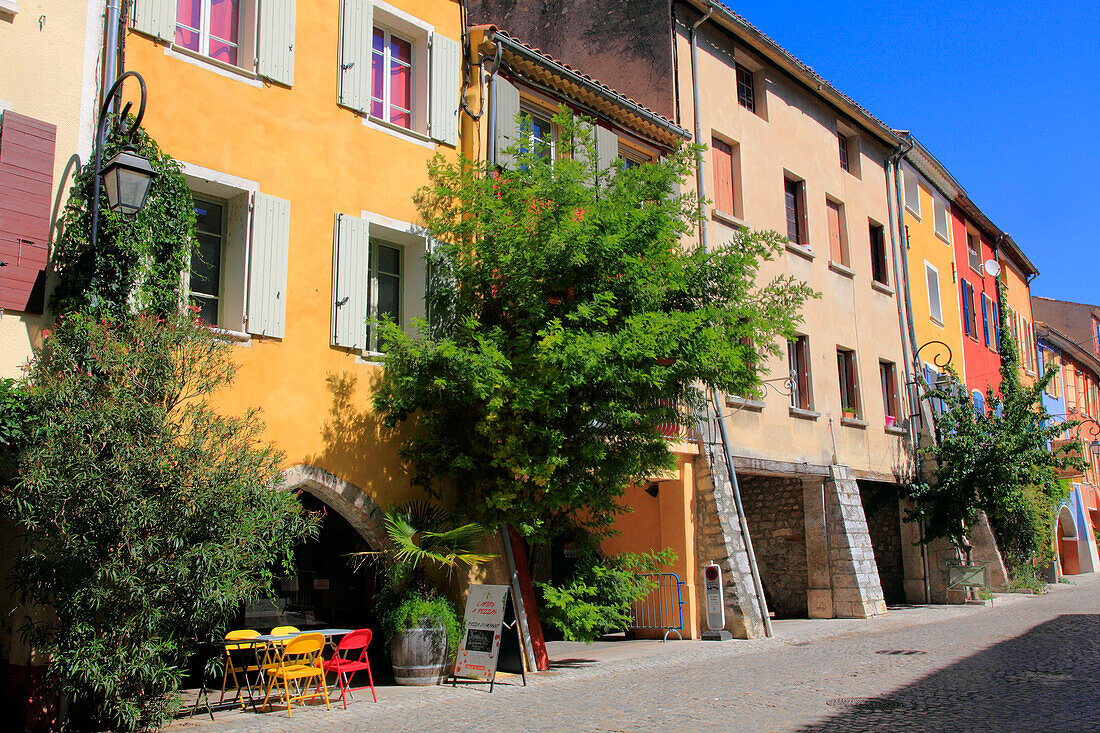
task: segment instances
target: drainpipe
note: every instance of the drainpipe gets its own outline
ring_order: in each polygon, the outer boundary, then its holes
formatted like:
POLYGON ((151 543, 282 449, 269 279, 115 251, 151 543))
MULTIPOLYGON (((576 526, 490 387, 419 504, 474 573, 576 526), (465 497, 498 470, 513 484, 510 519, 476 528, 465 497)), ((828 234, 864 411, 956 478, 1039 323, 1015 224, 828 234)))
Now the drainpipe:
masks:
MULTIPOLYGON (((119 36, 120 0, 108 0, 106 10, 106 18, 103 75, 102 90, 107 90, 114 84, 117 74, 117 59, 119 51, 119 36)), ((97 146, 101 146, 103 142, 101 138, 96 141, 97 146)), ((112 111, 117 111, 117 104, 112 103, 112 111)))
MULTIPOLYGON (((757 563, 750 536, 735 468, 733 463, 729 440, 721 409, 725 402, 724 397, 715 386, 712 391, 716 415, 727 468, 738 517, 741 535, 745 546, 754 587, 757 597, 766 637, 773 637, 773 631, 757 563)), ((713 15, 714 7, 708 6, 706 14, 699 18, 690 28, 690 36, 692 75, 694 129, 696 144, 700 142, 702 131, 700 119, 699 91, 697 69, 697 29, 713 15)), ((702 155, 700 151, 696 157, 696 178, 698 197, 701 204, 705 199, 705 186, 702 168, 702 155)), ((707 224, 704 218, 699 225, 700 246, 704 253, 708 251, 707 224)))
MULTIPOLYGON (((897 149, 888 159, 887 170, 888 203, 892 201, 895 211, 891 219, 891 232, 894 255, 893 267, 897 294, 897 305, 901 327, 906 385, 916 382, 917 377, 912 370, 916 368, 916 337, 913 316, 908 262, 907 243, 901 241, 905 235, 903 188, 901 180, 901 159, 915 146, 915 140, 910 138, 897 149), (904 254, 904 266, 899 265, 904 254)), ((923 520, 920 524, 921 542, 921 554, 925 603, 931 603, 930 568, 927 545, 923 542, 925 535, 925 526, 923 520)), ((910 424, 910 438, 915 462, 914 468, 919 474, 920 468, 919 443, 916 433, 910 424)), ((922 409, 919 397, 915 412, 920 413, 922 409)), ((912 395, 906 394, 908 400, 912 395)))
MULTIPOLYGON (((708 5, 706 14, 701 17, 690 27, 690 42, 692 73, 693 103, 694 131, 696 144, 701 144, 702 131, 700 117, 699 91, 697 69, 697 29, 712 16, 714 8, 708 5)), ((705 185, 702 167, 702 155, 701 151, 696 154, 696 180, 699 205, 702 207, 705 200, 705 185)), ((700 221, 699 229, 700 233, 700 245, 705 253, 707 249, 707 224, 705 218, 700 221)))

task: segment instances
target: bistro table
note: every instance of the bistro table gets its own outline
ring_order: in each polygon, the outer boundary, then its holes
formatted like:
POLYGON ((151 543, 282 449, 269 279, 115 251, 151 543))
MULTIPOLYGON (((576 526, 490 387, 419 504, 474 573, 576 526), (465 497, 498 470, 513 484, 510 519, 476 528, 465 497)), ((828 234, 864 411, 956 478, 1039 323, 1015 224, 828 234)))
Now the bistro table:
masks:
MULTIPOLYGON (((240 654, 246 663, 240 665, 243 669, 254 665, 256 669, 255 685, 250 679, 247 671, 241 673, 244 679, 249 701, 255 712, 264 695, 264 668, 273 665, 279 645, 300 635, 296 633, 280 635, 265 634, 243 639, 228 640, 224 639, 211 642, 208 647, 222 650, 227 655, 240 654)), ((335 653, 338 640, 353 630, 344 628, 306 629, 299 633, 319 633, 325 637, 326 645, 335 653)), ((190 712, 191 716, 200 709, 200 701, 206 699, 205 709, 209 711, 212 719, 214 707, 210 703, 204 673, 199 694, 190 712)), ((219 702, 217 709, 223 710, 236 705, 239 701, 243 708, 245 704, 242 694, 242 690, 239 685, 236 696, 229 702, 219 702)))

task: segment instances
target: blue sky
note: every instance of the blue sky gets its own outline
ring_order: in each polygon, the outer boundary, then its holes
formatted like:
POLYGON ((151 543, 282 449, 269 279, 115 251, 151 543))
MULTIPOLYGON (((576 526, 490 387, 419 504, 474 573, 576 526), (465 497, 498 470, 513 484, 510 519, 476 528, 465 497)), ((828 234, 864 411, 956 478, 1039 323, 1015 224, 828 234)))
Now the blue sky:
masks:
POLYGON ((918 2, 905 0, 888 3, 861 1, 822 3, 803 0, 726 0, 726 4, 892 127, 911 130, 953 174, 975 202, 1003 231, 1009 232, 1041 271, 1031 288, 1035 295, 1100 304, 1100 225, 1100 184, 1097 179, 1100 155, 1100 5, 1087 1, 918 2))

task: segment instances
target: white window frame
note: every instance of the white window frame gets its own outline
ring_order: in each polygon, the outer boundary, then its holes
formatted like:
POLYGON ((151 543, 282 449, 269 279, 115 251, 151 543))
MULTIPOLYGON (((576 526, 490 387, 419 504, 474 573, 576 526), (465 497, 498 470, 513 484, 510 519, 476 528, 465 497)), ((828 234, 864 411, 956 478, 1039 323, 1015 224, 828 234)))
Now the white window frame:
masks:
MULTIPOLYGON (((434 142, 428 137, 429 75, 429 42, 435 30, 434 26, 382 0, 373 0, 373 28, 390 32, 412 44, 412 77, 411 84, 412 94, 411 127, 407 128, 393 124, 384 119, 365 114, 361 117, 365 126, 406 139, 410 139, 434 150, 434 142)), ((373 43, 372 39, 372 62, 373 58, 373 43)))
POLYGON ((404 300, 407 276, 405 264, 406 254, 405 247, 387 239, 371 236, 369 241, 368 290, 367 312, 365 316, 368 320, 368 334, 366 352, 378 354, 383 353, 378 346, 379 333, 374 321, 379 315, 378 309, 379 291, 378 283, 379 277, 378 259, 381 248, 397 251, 399 256, 399 272, 395 275, 391 272, 386 275, 397 278, 398 296, 396 323, 403 329, 406 325, 404 318, 404 300))
POLYGON ((926 289, 929 305, 929 312, 931 320, 943 329, 944 326, 942 304, 942 291, 938 269, 925 259, 926 289), (931 290, 931 283, 930 274, 935 276, 936 292, 936 299, 933 301, 931 290), (934 303, 936 312, 932 312, 934 303))
MULTIPOLYGON (((196 31, 188 26, 182 26, 177 19, 179 0, 173 4, 173 22, 177 31, 181 27, 197 32, 199 36, 199 50, 194 50, 178 44, 174 32, 170 47, 171 51, 208 62, 218 67, 252 75, 256 73, 256 60, 257 50, 256 41, 258 30, 258 0, 241 0, 238 13, 237 63, 231 63, 209 56, 209 44, 211 37, 209 29, 211 0, 198 0, 201 6, 200 28, 196 31)), ((217 39, 228 44, 229 40, 217 39)))
MULTIPOLYGON (((374 244, 379 243, 402 251, 398 326, 407 331, 415 318, 427 318, 426 295, 427 274, 424 254, 428 251, 431 241, 423 228, 412 223, 396 219, 374 212, 362 210, 359 216, 369 223, 370 271, 375 272, 376 254, 374 244)), ((368 363, 375 363, 385 354, 377 349, 377 328, 370 328, 367 346, 357 360, 368 363)), ((376 313, 377 290, 372 280, 369 285, 368 311, 372 314, 376 313)))
MULTIPOLYGON (((223 238, 219 299, 218 330, 242 341, 247 341, 251 338, 245 330, 248 310, 248 283, 249 261, 252 245, 251 217, 249 209, 260 186, 257 182, 181 161, 186 182, 190 191, 200 198, 211 199, 224 205, 223 230, 226 234, 223 238), (230 231, 229 213, 229 202, 238 197, 246 197, 247 203, 241 231, 230 231)), ((183 275, 186 292, 190 295, 190 263, 183 275)))
POLYGON ((415 107, 416 85, 415 60, 416 42, 402 34, 376 23, 372 33, 372 49, 371 54, 372 70, 375 52, 373 46, 374 33, 381 31, 384 39, 382 56, 383 62, 381 99, 375 98, 373 86, 371 92, 371 116, 378 120, 402 129, 412 130, 415 118, 413 108, 415 107), (391 71, 394 64, 408 67, 409 73, 410 90, 409 109, 399 107, 394 104, 392 96, 391 71), (394 59, 391 49, 393 37, 410 44, 410 59, 407 63, 394 59), (390 118, 394 110, 408 114, 409 128, 393 122, 390 118), (382 106, 382 117, 373 116, 373 108, 375 101, 380 101, 382 106))
MULTIPOLYGON (((204 203, 212 204, 221 207, 222 211, 220 231, 215 234, 219 239, 218 268, 218 280, 214 294, 194 291, 191 287, 190 277, 191 271, 190 262, 197 256, 197 252, 193 252, 189 260, 187 290, 188 301, 195 297, 208 301, 212 300, 216 302, 217 310, 214 324, 209 324, 217 328, 221 328, 223 323, 222 304, 225 288, 225 280, 227 245, 227 234, 229 206, 227 201, 211 196, 199 193, 196 198, 195 204, 204 203)), ((214 234, 213 232, 202 232, 206 234, 214 234)))

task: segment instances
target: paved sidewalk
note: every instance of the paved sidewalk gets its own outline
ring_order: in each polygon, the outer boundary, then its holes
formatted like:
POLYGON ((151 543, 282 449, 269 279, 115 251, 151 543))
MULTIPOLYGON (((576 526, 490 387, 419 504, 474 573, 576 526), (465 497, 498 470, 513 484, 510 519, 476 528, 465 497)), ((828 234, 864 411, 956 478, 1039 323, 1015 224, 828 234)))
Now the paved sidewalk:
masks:
POLYGON ((750 641, 713 642, 605 641, 589 645, 561 642, 551 644, 552 671, 530 676, 526 690, 509 675, 491 696, 484 687, 380 688, 377 705, 361 693, 348 709, 296 708, 293 719, 278 711, 261 714, 233 712, 175 722, 173 731, 239 731, 472 730, 489 725, 502 730, 782 730, 786 731, 919 730, 1100 730, 1100 577, 1083 576, 1075 585, 1057 585, 1045 596, 999 595, 994 606, 918 606, 892 609, 885 617, 863 620, 796 620, 775 622, 775 638, 750 641))

